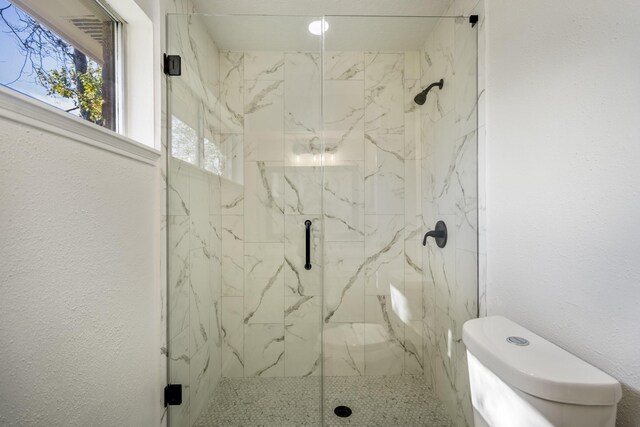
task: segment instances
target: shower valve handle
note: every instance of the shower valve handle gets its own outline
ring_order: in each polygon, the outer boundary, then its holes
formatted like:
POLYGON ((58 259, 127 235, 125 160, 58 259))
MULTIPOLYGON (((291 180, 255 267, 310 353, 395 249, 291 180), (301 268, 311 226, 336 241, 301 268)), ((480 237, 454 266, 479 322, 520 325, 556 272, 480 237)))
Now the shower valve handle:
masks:
POLYGON ((435 230, 430 231, 425 234, 423 240, 423 246, 426 246, 427 240, 428 237, 432 237, 435 239, 437 246, 441 248, 445 247, 447 240, 447 229, 446 224, 442 221, 438 221, 435 226, 435 230))

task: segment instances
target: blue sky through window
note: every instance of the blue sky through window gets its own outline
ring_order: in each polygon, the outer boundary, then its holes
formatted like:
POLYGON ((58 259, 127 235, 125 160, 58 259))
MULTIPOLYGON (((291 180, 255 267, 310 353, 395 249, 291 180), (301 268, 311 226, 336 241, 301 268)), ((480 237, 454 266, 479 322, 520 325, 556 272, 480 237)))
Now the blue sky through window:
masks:
MULTIPOLYGON (((21 21, 28 15, 24 12, 7 0, 0 0, 0 10, 3 14, 0 18, 0 84, 64 110, 70 110, 74 108, 74 101, 55 95, 48 95, 46 90, 38 81, 38 77, 33 71, 30 63, 25 64, 25 57, 20 48, 18 37, 11 31, 18 28, 18 35, 24 37, 28 35, 28 30, 21 21)), ((55 57, 53 55, 43 57, 43 68, 48 71, 59 69, 60 65, 55 57)), ((71 114, 78 115, 78 110, 72 110, 71 114)))

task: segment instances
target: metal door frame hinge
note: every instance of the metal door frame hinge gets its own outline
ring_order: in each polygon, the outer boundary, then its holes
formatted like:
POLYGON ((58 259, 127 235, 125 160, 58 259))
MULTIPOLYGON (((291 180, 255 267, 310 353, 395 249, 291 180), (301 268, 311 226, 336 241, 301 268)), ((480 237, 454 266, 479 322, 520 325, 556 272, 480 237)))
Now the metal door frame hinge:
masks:
POLYGON ((164 406, 166 407, 169 405, 182 405, 182 384, 168 384, 164 389, 164 406))
POLYGON ((469 18, 469 22, 473 28, 476 24, 477 24, 479 20, 479 16, 477 15, 470 15, 469 18))
POLYGON ((166 75, 171 76, 181 76, 181 57, 178 55, 168 55, 165 53, 163 57, 163 70, 166 75))

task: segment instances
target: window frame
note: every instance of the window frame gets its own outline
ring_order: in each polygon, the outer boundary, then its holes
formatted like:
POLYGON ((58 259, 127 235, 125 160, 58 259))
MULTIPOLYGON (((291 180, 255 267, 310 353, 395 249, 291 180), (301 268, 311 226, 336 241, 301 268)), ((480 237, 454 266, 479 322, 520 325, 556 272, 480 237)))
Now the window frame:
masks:
MULTIPOLYGON (((134 0, 93 0, 98 4, 114 19, 114 55, 116 111, 116 131, 112 130, 83 119, 42 101, 8 87, 0 86, 0 118, 23 124, 36 129, 56 134, 150 164, 155 164, 161 155, 159 144, 158 122, 155 107, 156 84, 159 79, 152 67, 156 57, 156 51, 145 57, 145 74, 132 77, 127 63, 133 49, 130 49, 131 42, 141 42, 143 37, 154 39, 153 25, 150 19, 134 0), (135 104, 144 109, 151 109, 142 125, 131 131, 129 110, 133 97, 127 88, 144 79, 152 82, 144 90, 144 100, 135 99, 135 104), (134 16, 136 40, 128 40, 129 24, 121 15, 134 16)), ((141 94, 136 91, 136 98, 141 94)))

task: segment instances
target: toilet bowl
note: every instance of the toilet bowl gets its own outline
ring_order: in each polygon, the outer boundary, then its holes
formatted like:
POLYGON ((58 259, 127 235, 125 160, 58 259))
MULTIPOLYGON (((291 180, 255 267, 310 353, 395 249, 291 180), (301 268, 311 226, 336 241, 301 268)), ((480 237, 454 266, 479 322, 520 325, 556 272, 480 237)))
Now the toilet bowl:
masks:
POLYGON ((467 321, 463 328, 463 340, 467 348, 468 365, 475 426, 508 427, 614 427, 617 406, 622 394, 619 382, 600 370, 521 326, 501 316, 491 316, 467 321))

